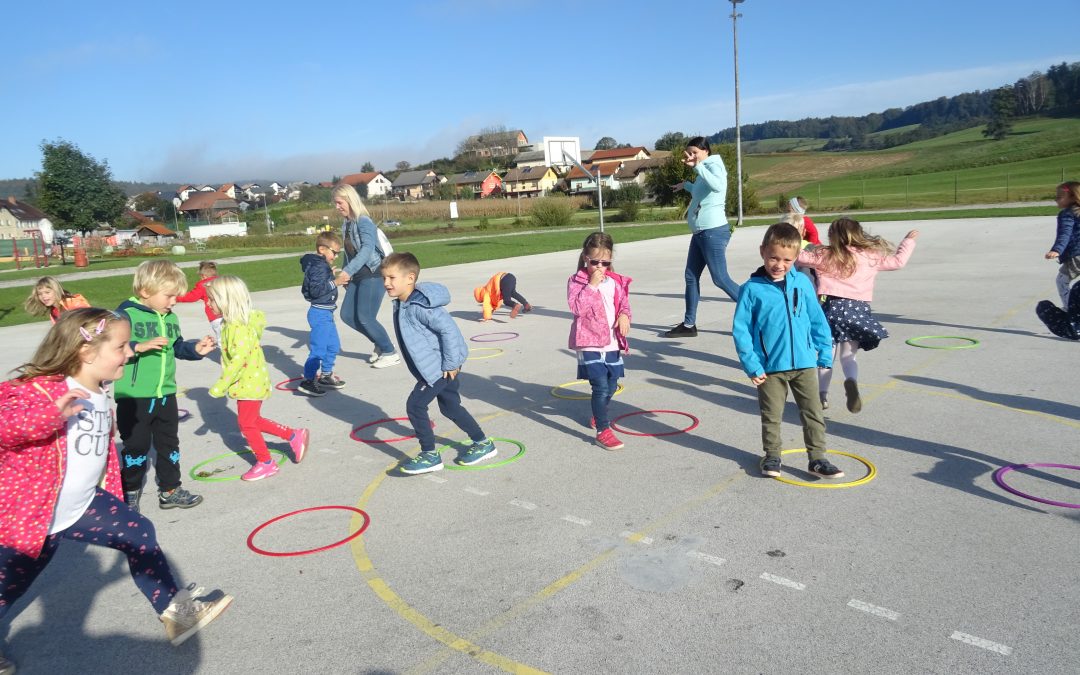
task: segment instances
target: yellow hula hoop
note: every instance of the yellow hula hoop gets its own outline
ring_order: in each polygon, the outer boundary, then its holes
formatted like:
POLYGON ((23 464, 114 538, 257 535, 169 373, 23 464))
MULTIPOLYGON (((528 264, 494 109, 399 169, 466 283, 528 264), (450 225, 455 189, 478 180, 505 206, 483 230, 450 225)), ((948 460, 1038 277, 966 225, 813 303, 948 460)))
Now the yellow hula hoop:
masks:
MULTIPOLYGON (((557 393, 561 389, 566 389, 578 384, 587 384, 588 380, 576 380, 556 386, 550 390, 551 395, 557 398, 569 400, 588 400, 592 397, 588 395, 568 395, 557 393)), ((624 391, 624 386, 620 382, 613 396, 620 394, 624 391)))
MULTIPOLYGON (((875 465, 868 460, 855 454, 836 450, 826 450, 827 453, 842 455, 856 460, 868 468, 867 474, 861 478, 853 481, 840 483, 830 482, 814 482, 802 481, 781 476, 773 477, 775 480, 792 485, 814 488, 835 489, 852 487, 868 483, 876 477, 877 471, 875 465)), ((782 455, 800 452, 805 452, 805 448, 783 450, 782 455)))
POLYGON ((492 347, 478 347, 476 348, 470 348, 468 352, 481 351, 493 351, 494 353, 482 356, 468 356, 466 360, 475 360, 495 358, 504 354, 504 350, 502 348, 492 347))

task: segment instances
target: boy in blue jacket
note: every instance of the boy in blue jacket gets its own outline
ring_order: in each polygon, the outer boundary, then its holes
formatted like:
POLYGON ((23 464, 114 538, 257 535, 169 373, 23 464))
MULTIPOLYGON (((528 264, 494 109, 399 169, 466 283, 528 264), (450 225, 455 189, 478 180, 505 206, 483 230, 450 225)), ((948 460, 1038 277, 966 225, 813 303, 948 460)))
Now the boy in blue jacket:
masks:
POLYGON ((384 288, 393 301, 394 328, 402 357, 417 382, 407 401, 406 411, 421 447, 420 454, 398 467, 404 474, 420 474, 444 469, 441 458, 435 447, 434 435, 427 408, 433 400, 438 400, 440 411, 467 434, 473 443, 457 456, 457 464, 472 465, 497 454, 494 442, 486 436, 475 420, 461 405, 459 372, 468 355, 468 348, 460 331, 446 309, 450 296, 446 287, 437 283, 415 283, 421 269, 418 261, 412 253, 392 253, 384 259, 381 266, 384 288))
POLYGON ((298 388, 299 393, 316 397, 325 395, 324 388, 341 389, 346 383, 333 374, 336 358, 342 349, 335 321, 335 312, 339 286, 332 263, 343 248, 340 237, 335 232, 325 231, 316 236, 316 254, 306 254, 299 260, 304 276, 301 290, 304 297, 311 304, 306 317, 310 328, 309 355, 305 362, 303 379, 298 388))
POLYGON ((766 231, 760 250, 764 265, 752 274, 739 293, 732 329, 736 349, 745 372, 757 388, 761 419, 762 440, 765 456, 761 463, 762 475, 774 477, 781 475, 781 423, 789 387, 800 412, 810 473, 827 478, 841 478, 845 474, 826 459, 824 414, 817 392, 817 368, 832 368, 832 338, 829 326, 817 299, 815 290, 806 276, 792 269, 801 247, 801 236, 796 228, 786 223, 776 223, 766 231))

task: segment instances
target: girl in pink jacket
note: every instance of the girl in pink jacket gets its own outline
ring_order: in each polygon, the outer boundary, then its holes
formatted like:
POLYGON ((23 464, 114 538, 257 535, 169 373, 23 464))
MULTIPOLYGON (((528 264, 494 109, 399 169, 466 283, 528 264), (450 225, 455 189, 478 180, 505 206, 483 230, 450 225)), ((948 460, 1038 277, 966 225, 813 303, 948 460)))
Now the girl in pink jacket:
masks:
MULTIPOLYGON (((104 385, 123 376, 124 365, 133 354, 130 345, 130 324, 119 315, 106 309, 88 308, 66 311, 48 333, 31 361, 18 369, 19 376, 0 386, 0 491, 0 619, 46 567, 63 539, 110 547, 126 555, 132 577, 159 616, 172 643, 178 645, 225 609, 233 598, 218 592, 216 599, 202 598, 202 590, 180 591, 157 541, 152 522, 124 504, 118 457, 114 441, 115 419, 104 385)), ((13 666, 0 655, 0 673, 13 666)))
MULTIPOLYGON (((822 299, 824 311, 832 332, 834 345, 834 364, 839 361, 844 372, 847 409, 853 413, 860 412, 862 405, 857 383, 858 373, 856 354, 858 349, 870 350, 876 348, 882 340, 888 337, 888 332, 872 315, 870 305, 877 272, 901 269, 912 255, 919 232, 915 229, 909 232, 894 253, 891 244, 881 237, 868 234, 856 220, 841 217, 831 224, 828 234, 829 246, 803 250, 797 258, 798 265, 817 269, 817 289, 822 299)), ((833 369, 819 369, 819 393, 823 409, 828 407, 827 396, 833 369)))
POLYGON ((614 243, 609 234, 598 232, 588 235, 584 242, 575 273, 568 279, 567 298, 573 317, 568 346, 577 353, 577 378, 590 381, 591 389, 592 426, 597 430, 596 443, 607 450, 616 450, 625 446, 613 433, 608 416, 608 405, 618 386, 618 379, 624 375, 622 352, 628 351, 627 338, 630 326, 631 313, 628 294, 629 285, 632 279, 615 273, 612 264, 614 243))

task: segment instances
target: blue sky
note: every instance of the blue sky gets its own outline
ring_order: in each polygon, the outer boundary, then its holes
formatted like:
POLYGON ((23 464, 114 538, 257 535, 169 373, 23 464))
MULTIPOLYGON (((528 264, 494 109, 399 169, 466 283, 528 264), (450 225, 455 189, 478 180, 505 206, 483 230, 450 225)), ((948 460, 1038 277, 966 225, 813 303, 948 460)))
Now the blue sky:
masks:
MULTIPOLYGON (((107 159, 117 180, 220 182, 249 179, 320 180, 357 171, 366 160, 386 170, 400 160, 418 163, 451 154, 461 139, 487 125, 520 128, 537 143, 545 135, 580 136, 585 149, 602 136, 649 146, 664 132, 711 133, 734 123, 730 3, 710 0, 664 3, 653 0, 364 0, 346 3, 99 2, 18 2, 4 9, 5 105, 0 106, 0 178, 25 177, 40 169, 40 141, 64 137, 98 159, 107 159)), ((995 0, 910 0, 906 2, 748 0, 740 6, 739 55, 743 122, 865 113, 971 90, 993 88, 1055 63, 1080 60, 1069 2, 1033 0, 1020 4, 995 0)))

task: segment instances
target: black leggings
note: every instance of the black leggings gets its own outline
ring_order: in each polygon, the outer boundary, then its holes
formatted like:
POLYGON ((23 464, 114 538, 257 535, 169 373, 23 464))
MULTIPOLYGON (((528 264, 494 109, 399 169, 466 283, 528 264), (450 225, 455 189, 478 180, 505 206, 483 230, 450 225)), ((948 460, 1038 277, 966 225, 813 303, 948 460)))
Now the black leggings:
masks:
POLYGON ((512 308, 517 304, 528 304, 527 300, 520 294, 516 290, 516 277, 510 273, 505 273, 500 280, 500 292, 502 296, 504 307, 512 308))

